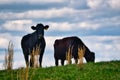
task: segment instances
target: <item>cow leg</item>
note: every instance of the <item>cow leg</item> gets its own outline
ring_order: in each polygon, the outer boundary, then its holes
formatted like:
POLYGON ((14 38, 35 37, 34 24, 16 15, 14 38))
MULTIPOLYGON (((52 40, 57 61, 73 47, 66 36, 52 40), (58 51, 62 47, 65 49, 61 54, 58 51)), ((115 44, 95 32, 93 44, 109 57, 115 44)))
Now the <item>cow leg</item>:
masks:
POLYGON ((42 60, 43 54, 40 54, 39 59, 39 66, 42 67, 42 60))
POLYGON ((55 65, 58 66, 58 59, 55 59, 55 65))
POLYGON ((35 67, 33 65, 34 63, 32 59, 30 57, 30 67, 35 67))
POLYGON ((24 53, 25 63, 26 61, 26 67, 30 66, 29 65, 29 55, 25 55, 24 53))
POLYGON ((61 60, 61 65, 64 66, 64 60, 61 60))
POLYGON ((30 67, 32 67, 32 61, 30 57, 30 67))

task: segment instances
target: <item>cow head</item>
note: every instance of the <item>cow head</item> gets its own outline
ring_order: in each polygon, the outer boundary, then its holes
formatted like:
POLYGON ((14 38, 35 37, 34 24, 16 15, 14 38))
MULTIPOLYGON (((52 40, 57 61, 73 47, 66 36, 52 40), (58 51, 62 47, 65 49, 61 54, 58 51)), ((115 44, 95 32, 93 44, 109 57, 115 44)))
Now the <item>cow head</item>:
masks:
POLYGON ((43 37, 44 37, 44 30, 46 30, 50 27, 48 25, 44 26, 44 25, 40 23, 40 24, 35 25, 37 26, 32 26, 30 27, 34 30, 36 30, 37 34, 39 39, 43 37))
POLYGON ((94 62, 95 60, 95 53, 94 52, 90 52, 90 53, 86 55, 85 53, 85 55, 86 61, 89 62, 94 62))
POLYGON ((90 60, 92 62, 96 61, 95 60, 95 53, 93 52, 89 53, 91 54, 90 57, 91 57, 90 60))

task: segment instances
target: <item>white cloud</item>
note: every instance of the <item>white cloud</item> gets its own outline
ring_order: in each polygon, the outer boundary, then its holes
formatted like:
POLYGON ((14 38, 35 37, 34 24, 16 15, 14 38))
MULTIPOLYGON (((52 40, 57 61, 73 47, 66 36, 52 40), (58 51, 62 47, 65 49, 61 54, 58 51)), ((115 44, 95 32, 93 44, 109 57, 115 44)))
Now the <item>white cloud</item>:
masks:
MULTIPOLYGON (((104 28, 112 26, 110 27, 118 27, 120 24, 120 17, 118 16, 114 16, 116 17, 107 18, 103 18, 91 20, 77 21, 79 22, 72 23, 68 21, 64 22, 42 22, 50 26, 49 31, 64 31, 62 32, 69 31, 73 31, 81 29, 88 30, 96 30, 100 28, 104 28)), ((21 31, 32 32, 32 29, 30 28, 32 25, 36 25, 36 22, 34 22, 31 20, 12 20, 10 21, 11 20, 7 21, 3 24, 1 26, 5 29, 13 31, 21 31)))
POLYGON ((104 9, 108 8, 106 9, 110 8, 119 10, 120 4, 119 6, 120 0, 48 0, 50 1, 46 0, 23 0, 25 1, 17 0, 1 0, 0 3, 1 4, 5 4, 20 3, 24 3, 37 4, 41 4, 48 3, 46 4, 53 3, 64 3, 69 4, 65 6, 81 9, 79 8, 83 8, 84 9, 86 7, 90 7, 92 9, 100 9, 100 8, 104 9))
POLYGON ((5 55, 5 50, 3 54, 2 52, 0 55, 0 62, 3 61, 4 61, 5 55))
MULTIPOLYGON (((119 26, 120 24, 120 16, 114 16, 116 17, 107 18, 99 19, 100 22, 102 26, 108 26, 106 25, 111 26, 109 25, 119 26)), ((95 21, 96 22, 99 20, 95 21)))
POLYGON ((12 21, 8 21, 3 24, 2 27, 7 30, 14 31, 22 31, 29 30, 29 31, 31 30, 27 27, 32 26, 32 22, 33 24, 32 20, 14 20, 12 21))
POLYGON ((115 17, 108 18, 104 18, 92 20, 81 22, 75 23, 77 27, 78 25, 79 29, 92 30, 90 29, 95 30, 96 30, 100 28, 104 28, 109 27, 107 28, 111 27, 115 27, 114 28, 119 26, 120 24, 120 17, 119 16, 115 16, 115 17))
POLYGON ((87 30, 92 29, 94 30, 99 28, 100 26, 100 24, 91 22, 80 22, 76 23, 78 22, 74 23, 62 22, 56 23, 58 22, 52 22, 50 23, 50 27, 49 31, 64 31, 62 32, 67 31, 73 31, 83 29, 87 30))
POLYGON ((118 27, 120 24, 120 17, 118 16, 116 17, 108 18, 104 18, 92 20, 85 21, 81 21, 73 23, 67 22, 51 22, 47 23, 50 24, 50 28, 49 31, 72 31, 84 29, 85 30, 96 30, 100 28, 113 27, 118 27))
POLYGON ((95 58, 96 56, 95 61, 95 62, 106 61, 116 60, 120 60, 119 56, 120 56, 119 52, 120 50, 120 45, 117 43, 120 43, 119 39, 120 41, 120 36, 87 36, 85 37, 80 37, 82 40, 91 51, 95 52, 95 58))
POLYGON ((9 44, 9 39, 11 36, 10 35, 6 33, 7 34, 0 34, 0 48, 7 48, 8 42, 9 44))
MULTIPOLYGON (((88 46, 88 49, 89 47, 91 51, 94 50, 92 51, 96 51, 102 54, 104 54, 104 52, 109 53, 111 53, 115 51, 119 52, 120 48, 120 45, 117 43, 120 43, 120 36, 88 36, 84 37, 80 37, 84 43, 88 46)), ((66 36, 59 36, 55 37, 51 36, 46 36, 47 49, 49 49, 53 50, 54 49, 50 47, 52 46, 53 48, 53 44, 56 39, 60 39, 66 36)), ((97 52, 96 54, 98 54, 97 52)), ((116 54, 118 54, 117 52, 116 54)))
POLYGON ((57 31, 68 31, 72 30, 74 26, 73 25, 75 24, 71 24, 67 22, 59 23, 52 22, 51 24, 50 22, 51 29, 50 27, 50 31, 56 30, 57 31))
POLYGON ((88 6, 92 9, 97 9, 95 10, 100 9, 111 9, 120 10, 120 0, 87 0, 87 2, 88 6))
POLYGON ((0 34, 0 48, 5 48, 6 50, 10 41, 13 43, 15 49, 20 49, 21 48, 20 45, 21 41, 21 37, 19 36, 15 36, 8 34, 10 33, 6 33, 4 34, 0 34))
POLYGON ((13 65, 13 69, 23 68, 24 67, 25 69, 26 66, 25 61, 26 60, 22 59, 18 61, 15 61, 13 65))
POLYGON ((0 38, 0 48, 5 48, 9 41, 7 40, 9 39, 4 38, 0 38))
POLYGON ((53 53, 46 53, 48 54, 45 53, 43 57, 43 59, 42 66, 45 67, 55 66, 55 62, 53 53))
POLYGON ((120 10, 120 0, 109 0, 108 2, 111 8, 118 10, 120 10))
POLYGON ((87 29, 87 30, 91 29, 95 30, 99 28, 100 26, 100 24, 88 22, 82 22, 78 24, 79 28, 87 29))
MULTIPOLYGON (((120 50, 120 44, 119 46, 120 40, 120 36, 88 36, 84 37, 80 37, 82 40, 91 51, 95 52, 96 60, 96 62, 101 61, 105 61, 109 60, 107 61, 114 60, 120 60, 120 58, 117 56, 120 56, 119 52, 120 50)), ((46 40, 47 45, 46 48, 46 53, 49 48, 50 51, 50 48, 52 53, 47 53, 52 56, 54 55, 53 47, 53 44, 55 40, 56 39, 60 39, 66 36, 62 36, 58 37, 60 36, 54 37, 52 36, 48 37, 47 35, 46 40)), ((50 59, 52 58, 53 60, 53 57, 50 57, 50 59)))
POLYGON ((89 7, 93 9, 100 8, 102 6, 103 0, 86 0, 89 2, 87 3, 89 7), (100 7, 100 5, 101 5, 101 6, 100 7))
POLYGON ((120 58, 117 56, 120 56, 119 52, 120 50, 120 44, 119 46, 120 40, 120 36, 89 36, 87 37, 83 37, 83 40, 90 50, 95 52, 96 54, 95 53, 96 57, 96 62, 99 58, 100 60, 99 61, 114 60, 120 60, 120 58), (101 59, 102 58, 104 59, 101 59))
POLYGON ((2 63, 0 63, 0 70, 3 70, 4 68, 2 63))
MULTIPOLYGON (((103 61, 118 60, 120 60, 119 55, 120 57, 119 51, 120 53, 120 44, 119 46, 120 40, 120 36, 87 36, 85 37, 80 37, 82 40, 91 51, 95 52, 96 60, 95 60, 96 62, 103 61)), ((60 39, 66 36, 47 36, 45 37, 46 41, 46 47, 45 52, 43 58, 43 67, 49 66, 53 66, 55 65, 54 60, 54 49, 53 45, 55 40, 58 39, 60 39)), ((24 59, 22 52, 15 52, 14 68, 18 67, 22 67, 25 66, 24 59)), ((20 46, 20 42, 20 38, 15 38, 14 36, 14 41, 16 41, 16 43, 14 45, 20 46)), ((0 58, 0 60, 3 60, 3 58, 0 58)), ((0 65, 2 65, 1 62, 0 65)), ((21 49, 20 47, 18 48, 21 49)))
MULTIPOLYGON (((32 31, 30 27, 33 25, 36 25, 36 21, 35 23, 34 21, 45 19, 43 20, 47 20, 42 23, 46 23, 49 24, 50 27, 48 31, 52 32, 56 31, 67 32, 73 31, 74 32, 78 30, 98 30, 99 28, 104 29, 112 27, 115 28, 119 26, 120 24, 120 17, 118 14, 120 7, 119 3, 120 0, 70 0, 66 6, 57 9, 54 7, 55 8, 45 9, 47 10, 42 9, 37 10, 33 9, 28 11, 20 12, 19 13, 17 12, 11 11, 7 12, 3 10, 3 11, 0 12, 0 19, 6 23, 0 23, 2 24, 0 28, 0 30, 5 29, 3 30, 16 31, 25 31, 27 35, 28 31, 29 32, 31 33, 32 31), (78 8, 84 6, 84 5, 88 6, 90 9, 80 9, 78 8), (51 19, 56 19, 56 21, 54 20, 51 19), (62 17, 63 19, 63 20, 61 19, 62 17), (115 9, 116 11, 113 10, 115 9), (58 19, 60 18, 61 20, 58 19)), ((96 57, 96 61, 100 61, 113 60, 120 59, 119 57, 120 47, 119 42, 120 44, 120 36, 87 36, 85 37, 81 37, 81 38, 86 45, 90 48, 90 50, 95 52, 96 57)), ((55 39, 58 39, 66 36, 64 36, 58 35, 60 36, 45 36, 46 42, 46 49, 44 58, 43 63, 44 66, 54 65, 54 59, 53 54, 54 54, 53 50, 54 50, 53 46, 55 39)), ((20 46, 22 36, 14 36, 9 33, 1 33, 0 36, 0 48, 7 48, 8 44, 10 40, 13 41, 16 50, 17 49, 21 49, 21 44, 20 46)), ((0 0, 0 4, 19 3, 25 2, 28 3, 37 3, 39 4, 43 0, 34 0, 27 0, 23 1, 9 0, 2 0, 1 2, 0 0)), ((60 3, 65 2, 62 0, 53 0, 49 1, 45 0, 42 2, 47 3, 60 3)), ((20 63, 20 65, 18 63, 19 59, 15 61, 15 66, 17 66, 17 65, 22 66, 26 65, 23 62, 24 60, 22 59, 20 63)), ((78 35, 80 34, 75 33, 78 35)))
POLYGON ((70 16, 73 14, 77 13, 78 11, 71 8, 64 8, 58 9, 52 8, 54 9, 44 10, 32 10, 19 13, 7 12, 8 13, 1 12, 0 15, 0 19, 4 19, 2 20, 7 19, 19 19, 32 18, 46 18, 44 19, 49 18, 62 17, 69 15, 70 16))
POLYGON ((53 50, 54 41, 57 39, 63 38, 63 36, 45 36, 46 42, 46 48, 49 50, 53 50))

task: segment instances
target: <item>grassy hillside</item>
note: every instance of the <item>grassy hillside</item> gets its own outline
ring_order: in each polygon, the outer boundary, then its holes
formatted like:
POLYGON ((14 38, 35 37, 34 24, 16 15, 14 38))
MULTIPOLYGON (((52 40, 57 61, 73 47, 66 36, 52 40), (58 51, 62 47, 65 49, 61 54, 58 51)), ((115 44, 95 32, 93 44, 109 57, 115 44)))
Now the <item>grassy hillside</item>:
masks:
MULTIPOLYGON (((110 61, 112 62, 107 62, 91 63, 83 64, 82 67, 80 67, 77 65, 70 65, 55 67, 43 68, 33 69, 29 69, 28 76, 28 80, 120 80, 120 61, 110 61)), ((25 80, 24 74, 25 76, 25 70, 23 69, 17 69, 19 70, 6 71, 4 70, 0 71, 0 80, 25 80)))

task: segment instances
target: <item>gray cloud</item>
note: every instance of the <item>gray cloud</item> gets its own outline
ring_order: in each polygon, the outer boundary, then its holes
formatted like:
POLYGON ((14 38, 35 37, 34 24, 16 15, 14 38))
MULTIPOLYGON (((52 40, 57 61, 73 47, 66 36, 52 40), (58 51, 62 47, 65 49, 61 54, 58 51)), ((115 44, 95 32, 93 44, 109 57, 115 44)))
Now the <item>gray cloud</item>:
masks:
POLYGON ((55 3, 53 2, 60 3, 65 1, 63 0, 48 0, 50 1, 46 0, 42 1, 44 0, 23 0, 25 1, 17 0, 18 1, 14 0, 1 0, 1 3, 0 4, 5 4, 18 3, 29 3, 33 4, 40 3, 40 4, 43 3, 55 3))
MULTIPOLYGON (((0 30, 0 49, 6 48, 8 44, 8 43, 11 39, 13 41, 15 45, 15 49, 21 49, 20 46, 20 41, 22 37, 23 36, 29 33, 33 32, 30 27, 30 26, 35 25, 38 23, 48 24, 50 27, 45 33, 46 42, 47 44, 45 53, 47 58, 44 59, 44 61, 49 59, 49 56, 53 56, 53 46, 52 48, 55 39, 64 37, 69 36, 79 36, 92 51, 96 52, 96 61, 111 60, 115 60, 119 59, 120 45, 119 47, 120 39, 120 4, 119 6, 120 0, 49 0, 51 1, 45 0, 23 0, 25 1, 17 0, 3 0, 1 1, 0 2, 0 30)), ((47 64, 52 65, 55 63, 51 62, 54 59, 51 59, 49 63, 48 63, 43 65, 47 65, 47 64)), ((17 66, 17 60, 14 65, 17 66)), ((2 56, 0 56, 0 57, 4 57, 2 56)))

